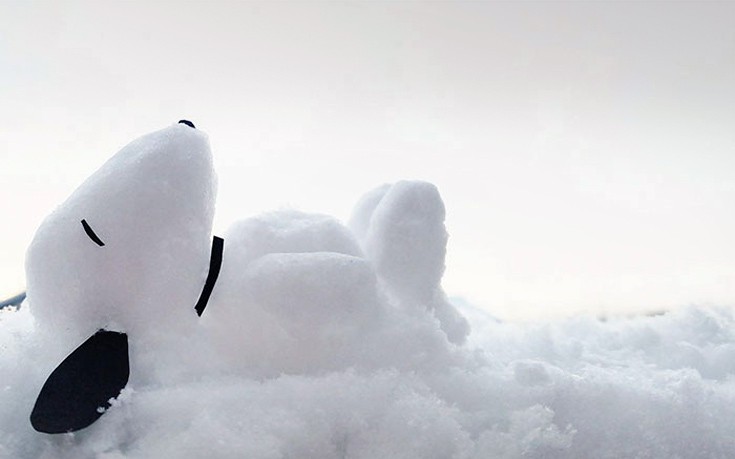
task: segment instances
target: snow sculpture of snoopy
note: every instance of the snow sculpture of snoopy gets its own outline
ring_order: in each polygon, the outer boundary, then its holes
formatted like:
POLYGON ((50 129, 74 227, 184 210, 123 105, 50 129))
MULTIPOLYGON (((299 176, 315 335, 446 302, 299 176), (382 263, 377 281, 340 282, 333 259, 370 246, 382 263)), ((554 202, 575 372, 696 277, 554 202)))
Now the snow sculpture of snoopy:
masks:
POLYGON ((78 188, 40 226, 27 252, 26 266, 28 299, 37 325, 49 331, 60 357, 69 354, 51 373, 40 391, 31 415, 31 423, 36 430, 46 433, 62 433, 81 429, 95 422, 129 381, 145 383, 157 377, 156 368, 160 364, 185 366, 186 339, 190 336, 214 286, 222 256, 223 240, 211 235, 216 189, 216 182, 207 136, 188 121, 183 121, 133 141, 110 159, 78 188), (169 344, 163 348, 177 351, 150 353, 164 340, 169 344))
POLYGON ((400 182, 371 191, 358 203, 349 228, 332 217, 285 210, 239 221, 227 232, 228 258, 222 266, 224 240, 211 235, 216 191, 216 181, 207 136, 184 119, 177 124, 135 140, 113 156, 43 222, 28 249, 26 264, 28 302, 38 330, 46 337, 46 381, 36 381, 39 393, 30 416, 33 428, 51 434, 77 431, 93 424, 126 388, 167 387, 178 382, 199 380, 206 371, 260 378, 286 373, 312 374, 350 367, 375 369, 389 362, 392 367, 408 368, 455 360, 451 343, 462 345, 469 331, 467 323, 447 300, 441 287, 447 239, 443 203, 435 186, 424 182, 400 182), (224 273, 216 291, 212 292, 221 267, 224 273), (199 320, 213 293, 211 309, 199 320), (394 325, 411 323, 410 330, 394 325))

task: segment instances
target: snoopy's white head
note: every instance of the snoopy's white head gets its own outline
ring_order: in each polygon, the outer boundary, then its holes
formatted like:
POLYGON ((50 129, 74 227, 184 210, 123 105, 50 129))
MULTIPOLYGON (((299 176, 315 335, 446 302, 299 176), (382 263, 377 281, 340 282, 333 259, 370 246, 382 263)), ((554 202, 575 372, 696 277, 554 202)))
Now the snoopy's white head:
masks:
POLYGON ((48 343, 64 355, 74 350, 51 374, 42 388, 31 416, 32 425, 38 430, 49 434, 84 428, 99 417, 98 411, 128 383, 128 377, 139 382, 157 378, 155 368, 167 360, 185 360, 186 352, 180 345, 190 338, 208 288, 211 293, 210 246, 216 184, 207 136, 186 120, 139 138, 122 149, 93 174, 41 224, 27 252, 26 265, 28 302, 39 329, 48 337, 48 343))
POLYGON ((144 136, 124 147, 74 191, 71 196, 42 222, 27 252, 26 265, 28 297, 32 312, 38 324, 74 339, 87 336, 99 328, 119 329, 131 334, 161 333, 172 325, 196 321, 192 311, 207 273, 216 185, 208 139, 204 133, 182 122, 144 136))

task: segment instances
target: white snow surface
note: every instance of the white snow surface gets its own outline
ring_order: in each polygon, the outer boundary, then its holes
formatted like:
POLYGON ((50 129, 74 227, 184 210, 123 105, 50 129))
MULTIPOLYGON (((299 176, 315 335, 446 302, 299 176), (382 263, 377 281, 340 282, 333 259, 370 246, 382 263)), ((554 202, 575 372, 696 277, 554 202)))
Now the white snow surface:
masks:
POLYGON ((0 310, 0 458, 428 458, 732 458, 735 447, 735 317, 730 309, 691 307, 656 316, 599 320, 589 316, 544 323, 505 323, 459 300, 449 301, 441 287, 448 234, 444 224, 444 205, 436 187, 424 182, 400 182, 370 191, 357 204, 348 226, 329 216, 283 210, 238 221, 226 232, 223 271, 201 319, 192 310, 207 273, 216 184, 205 134, 177 124, 132 142, 95 173, 41 225, 27 255, 28 299, 19 310, 0 310), (64 357, 99 328, 115 329, 129 334, 131 381, 99 421, 76 433, 51 436, 33 431, 28 418, 42 384, 64 357), (98 247, 83 232, 80 220, 85 218, 106 245, 98 247))

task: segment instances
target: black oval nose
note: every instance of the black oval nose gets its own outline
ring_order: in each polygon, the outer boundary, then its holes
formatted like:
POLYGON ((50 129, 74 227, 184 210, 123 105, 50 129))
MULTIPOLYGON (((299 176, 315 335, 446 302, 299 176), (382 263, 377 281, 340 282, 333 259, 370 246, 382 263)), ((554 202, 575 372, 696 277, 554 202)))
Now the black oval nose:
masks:
POLYGON ((184 124, 192 128, 196 129, 194 123, 188 120, 183 119, 178 121, 179 124, 184 124))

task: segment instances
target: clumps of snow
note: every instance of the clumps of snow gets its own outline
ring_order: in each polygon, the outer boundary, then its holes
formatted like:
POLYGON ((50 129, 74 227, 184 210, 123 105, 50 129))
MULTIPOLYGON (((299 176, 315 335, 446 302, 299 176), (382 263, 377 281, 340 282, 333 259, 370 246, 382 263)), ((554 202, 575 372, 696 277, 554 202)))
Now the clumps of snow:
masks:
MULTIPOLYGON (((48 457, 57 458, 236 457, 270 458, 293 457, 356 458, 389 457, 419 458, 621 457, 683 458, 728 457, 735 446, 735 383, 732 379, 735 343, 730 335, 735 326, 731 310, 689 308, 659 316, 622 319, 603 322, 588 317, 540 324, 516 324, 476 320, 467 345, 460 350, 468 360, 440 361, 431 365, 405 364, 401 369, 390 352, 372 369, 346 362, 334 362, 331 369, 315 373, 313 368, 270 376, 249 375, 241 368, 175 383, 130 387, 100 420, 87 429, 68 436, 50 437, 32 431, 26 419, 37 390, 33 381, 46 377, 33 362, 45 353, 28 308, 0 313, 0 369, 5 376, 0 394, 0 457, 48 457), (697 364, 677 358, 682 349, 691 349, 702 358, 697 364)), ((406 323, 406 342, 422 339, 412 326, 406 323)), ((413 345, 414 353, 396 346, 394 353, 416 356, 422 346, 413 345)), ((210 360, 227 361, 221 354, 212 353, 210 360)), ((318 364, 303 348, 304 358, 318 364)))
POLYGON ((729 457, 735 446, 735 320, 730 310, 689 308, 659 316, 602 321, 585 317, 546 323, 507 324, 459 300, 448 301, 441 287, 447 238, 443 202, 435 186, 422 182, 401 182, 372 190, 359 201, 347 226, 330 217, 283 210, 238 221, 225 233, 225 255, 220 279, 201 319, 192 311, 206 274, 215 182, 205 136, 180 124, 144 138, 125 148, 78 189, 41 227, 28 252, 28 301, 19 309, 0 310, 0 457, 109 459, 162 457, 335 458, 512 458, 729 457), (102 417, 86 429, 67 435, 44 435, 33 430, 27 420, 39 389, 52 369, 81 342, 102 326, 127 332, 131 350, 131 381, 102 417), (85 217, 106 245, 102 248, 87 239, 78 221, 85 217))

